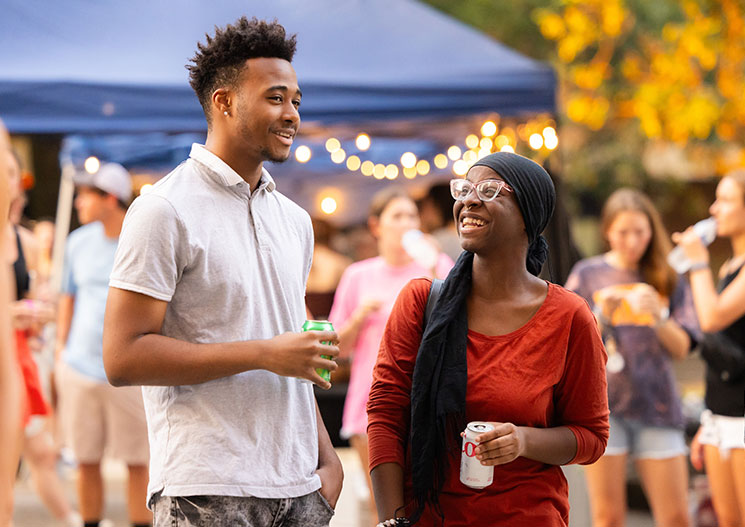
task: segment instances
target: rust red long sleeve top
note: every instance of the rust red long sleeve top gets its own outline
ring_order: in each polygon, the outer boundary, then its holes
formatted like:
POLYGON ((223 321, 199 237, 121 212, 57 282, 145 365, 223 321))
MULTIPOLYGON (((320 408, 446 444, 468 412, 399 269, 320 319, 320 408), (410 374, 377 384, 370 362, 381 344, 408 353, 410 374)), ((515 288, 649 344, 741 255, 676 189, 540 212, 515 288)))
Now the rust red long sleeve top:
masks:
MULTIPOLYGON (((576 436, 577 451, 570 463, 591 464, 603 454, 608 438, 608 409, 605 367, 606 356, 594 317, 583 299, 557 285, 549 284, 547 297, 538 311, 526 325, 507 335, 488 336, 469 330, 467 346, 468 375, 466 401, 466 417, 468 421, 510 422, 516 425, 542 428, 567 426, 576 436)), ((422 318, 430 286, 429 279, 418 279, 410 282, 400 293, 386 327, 374 372, 374 379, 368 403, 370 470, 382 463, 392 462, 404 466, 406 482, 405 501, 410 501, 410 465, 408 444, 411 381, 422 332, 422 318)), ((566 481, 560 468, 521 457, 510 463, 495 467, 493 485, 480 490, 470 488, 459 482, 459 451, 450 457, 449 470, 440 499, 446 526, 564 526, 568 524, 568 497, 566 481)), ((428 509, 417 525, 440 525, 439 518, 428 509)))

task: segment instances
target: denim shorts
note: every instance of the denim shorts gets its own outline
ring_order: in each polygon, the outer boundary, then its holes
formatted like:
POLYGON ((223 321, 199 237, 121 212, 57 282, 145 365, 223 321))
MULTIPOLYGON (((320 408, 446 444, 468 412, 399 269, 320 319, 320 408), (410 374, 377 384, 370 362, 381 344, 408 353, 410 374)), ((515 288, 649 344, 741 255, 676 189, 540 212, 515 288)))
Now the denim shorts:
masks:
POLYGON ((268 498, 221 496, 191 496, 169 497, 157 493, 150 499, 150 505, 153 512, 153 527, 160 527, 324 527, 328 526, 334 511, 318 490, 307 495, 295 498, 272 499, 268 498))
POLYGON ((636 459, 666 459, 688 454, 683 430, 672 427, 659 427, 645 425, 637 421, 623 418, 616 416, 611 416, 609 420, 610 424, 610 433, 605 455, 622 455, 626 454, 636 459))

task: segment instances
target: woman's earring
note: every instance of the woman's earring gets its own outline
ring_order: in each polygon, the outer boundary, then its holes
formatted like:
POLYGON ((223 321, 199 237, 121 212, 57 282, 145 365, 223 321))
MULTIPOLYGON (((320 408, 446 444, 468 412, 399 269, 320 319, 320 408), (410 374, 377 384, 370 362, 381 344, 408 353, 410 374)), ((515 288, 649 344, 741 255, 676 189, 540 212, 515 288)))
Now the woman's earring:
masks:
POLYGON ((228 116, 228 111, 226 110, 223 112, 225 116, 228 116))

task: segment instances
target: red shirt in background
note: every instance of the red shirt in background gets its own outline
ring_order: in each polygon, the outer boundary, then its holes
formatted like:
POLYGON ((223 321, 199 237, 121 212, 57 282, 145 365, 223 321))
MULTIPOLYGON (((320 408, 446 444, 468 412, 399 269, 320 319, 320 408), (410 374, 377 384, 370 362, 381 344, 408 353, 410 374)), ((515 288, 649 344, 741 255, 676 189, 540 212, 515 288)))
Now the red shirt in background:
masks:
MULTIPOLYGON (((571 463, 591 464, 603 454, 608 436, 608 408, 605 366, 606 356, 594 317, 584 299, 550 282, 545 301, 530 321, 514 332, 499 336, 488 336, 469 330, 467 346, 468 377, 466 397, 466 421, 493 421, 540 428, 566 426, 575 434, 578 450, 571 463)), ((568 495, 566 481, 560 468, 521 457, 510 463, 494 467, 494 483, 484 489, 472 489, 459 482, 460 450, 451 453, 449 469, 440 499, 446 526, 530 526, 568 526, 568 495)), ((422 318, 430 286, 429 279, 417 279, 410 282, 400 293, 387 324, 374 372, 374 379, 368 403, 370 470, 382 463, 393 462, 405 467, 406 479, 405 500, 410 503, 410 464, 408 448, 411 380, 422 331, 422 318)), ((427 509, 417 525, 440 525, 439 516, 427 509)))

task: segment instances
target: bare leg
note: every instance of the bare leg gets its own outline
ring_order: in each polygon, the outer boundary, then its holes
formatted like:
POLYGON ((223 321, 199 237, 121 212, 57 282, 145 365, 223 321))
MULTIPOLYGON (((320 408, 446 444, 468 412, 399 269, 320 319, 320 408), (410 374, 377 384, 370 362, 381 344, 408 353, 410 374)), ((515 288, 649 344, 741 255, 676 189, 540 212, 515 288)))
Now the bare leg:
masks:
POLYGON ((147 508, 146 504, 148 480, 148 467, 145 465, 128 465, 129 478, 128 479, 128 509, 130 522, 139 524, 152 523, 153 519, 152 514, 147 508))
POLYGON ((706 471, 711 491, 713 503, 720 527, 742 527, 741 519, 731 464, 732 460, 732 454, 725 459, 721 456, 718 447, 710 445, 704 445, 704 454, 706 471))
POLYGON ((369 470, 368 471, 369 464, 368 439, 366 434, 359 434, 353 436, 349 439, 350 445, 357 451, 366 480, 368 487, 369 494, 370 514, 372 525, 377 525, 376 516, 376 509, 369 470))
POLYGON ((88 522, 93 521, 100 520, 103 509, 103 479, 101 473, 100 463, 79 465, 78 485, 77 485, 80 513, 84 521, 88 522))
POLYGON ((586 466, 585 470, 593 520, 593 527, 624 527, 626 512, 626 455, 605 455, 594 464, 586 466))
POLYGON ((29 466, 32 482, 37 493, 44 504, 54 517, 59 520, 66 520, 72 511, 64 492, 62 484, 56 471, 57 454, 51 436, 44 430, 39 433, 25 438, 23 452, 23 456, 29 466))
POLYGON ((685 457, 681 455, 673 458, 663 459, 645 459, 637 461, 636 465, 643 484, 646 496, 649 500, 655 521, 655 525, 659 527, 688 527, 689 523, 688 510, 688 470, 685 457))

